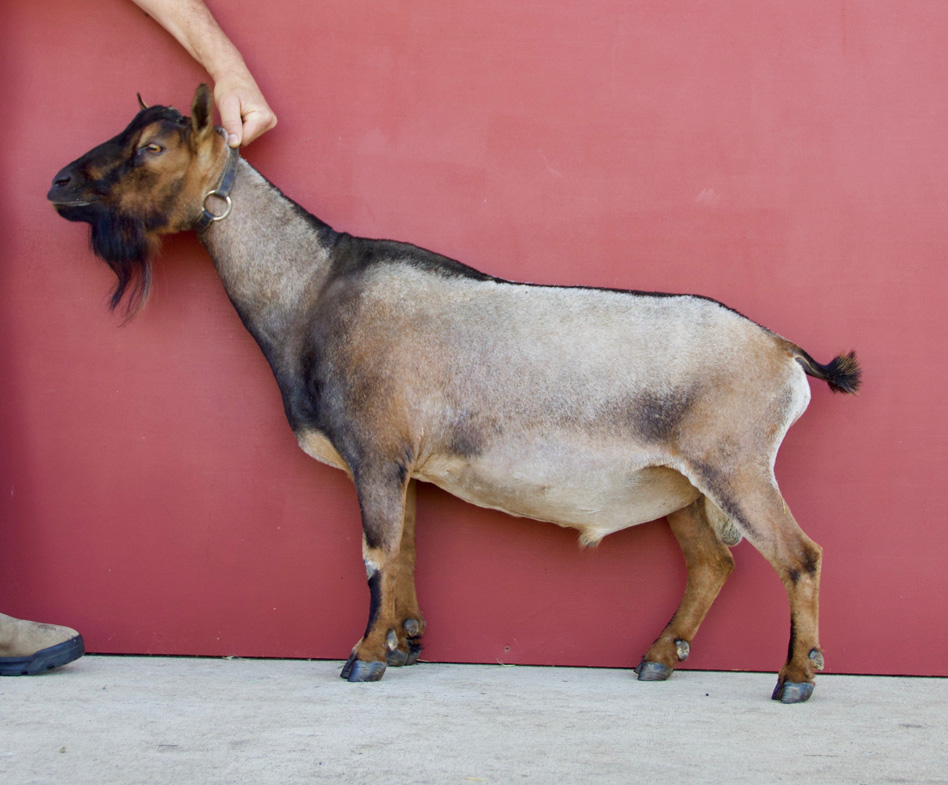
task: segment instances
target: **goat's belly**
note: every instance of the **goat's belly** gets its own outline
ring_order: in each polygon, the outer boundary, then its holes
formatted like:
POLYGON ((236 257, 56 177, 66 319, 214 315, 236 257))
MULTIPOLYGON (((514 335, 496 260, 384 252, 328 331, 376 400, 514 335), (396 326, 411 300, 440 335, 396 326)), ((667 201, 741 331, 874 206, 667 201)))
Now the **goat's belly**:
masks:
POLYGON ((700 495, 685 477, 676 471, 665 467, 643 467, 631 471, 605 468, 561 467, 559 471, 539 470, 528 466, 506 470, 503 466, 447 458, 428 462, 417 476, 471 503, 511 514, 578 529, 585 544, 594 544, 608 534, 658 518, 688 505, 700 495))

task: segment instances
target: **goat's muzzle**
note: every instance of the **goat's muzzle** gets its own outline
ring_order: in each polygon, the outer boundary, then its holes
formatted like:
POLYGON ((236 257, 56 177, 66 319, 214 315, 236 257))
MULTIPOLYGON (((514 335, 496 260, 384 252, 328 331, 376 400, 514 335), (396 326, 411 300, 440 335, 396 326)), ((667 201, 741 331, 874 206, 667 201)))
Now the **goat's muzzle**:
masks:
POLYGON ((88 207, 92 202, 87 195, 80 194, 78 187, 79 180, 71 165, 63 169, 54 176, 51 188, 48 192, 47 198, 60 215, 69 220, 79 221, 86 220, 80 208, 88 207))

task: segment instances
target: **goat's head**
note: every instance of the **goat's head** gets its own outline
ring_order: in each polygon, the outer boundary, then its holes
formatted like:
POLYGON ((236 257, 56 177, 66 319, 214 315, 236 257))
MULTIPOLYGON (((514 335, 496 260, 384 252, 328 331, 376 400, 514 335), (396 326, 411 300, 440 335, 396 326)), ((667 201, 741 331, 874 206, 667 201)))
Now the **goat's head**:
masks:
POLYGON ((209 87, 201 84, 195 95, 190 119, 172 108, 160 106, 145 107, 139 98, 142 108, 124 131, 68 165, 55 175, 48 197, 59 214, 68 220, 88 222, 91 226, 91 241, 94 252, 108 263, 119 279, 109 303, 113 311, 127 293, 129 314, 137 310, 147 298, 150 279, 150 256, 156 249, 161 235, 190 229, 202 214, 204 197, 219 178, 228 154, 226 142, 215 130, 212 120, 213 103, 209 87))

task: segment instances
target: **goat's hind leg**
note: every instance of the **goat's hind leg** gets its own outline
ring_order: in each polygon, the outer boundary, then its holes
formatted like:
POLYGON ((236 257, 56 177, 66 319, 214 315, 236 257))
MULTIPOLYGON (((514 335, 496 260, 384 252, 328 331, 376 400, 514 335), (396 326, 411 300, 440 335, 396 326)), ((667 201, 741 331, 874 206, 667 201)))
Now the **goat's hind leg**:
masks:
POLYGON ((791 624, 788 657, 778 676, 778 682, 771 698, 786 703, 805 702, 813 692, 815 673, 823 669, 824 659, 818 640, 819 593, 822 549, 800 529, 779 491, 771 473, 755 467, 726 476, 705 469, 702 479, 711 490, 708 494, 721 509, 725 511, 749 542, 766 558, 783 582, 790 604, 791 624))
POLYGON ((351 682, 376 681, 382 678, 387 664, 398 665, 414 664, 420 652, 420 638, 424 630, 424 621, 418 609, 414 586, 414 484, 405 479, 405 473, 397 466, 387 466, 375 472, 362 471, 357 487, 363 521, 363 554, 370 593, 369 619, 364 636, 355 646, 340 675, 351 682))
POLYGON ((700 625, 734 567, 734 559, 709 522, 703 496, 690 505, 667 516, 669 524, 681 548, 687 568, 687 583, 680 605, 660 636, 651 646, 636 669, 640 681, 658 681, 668 679, 678 663, 688 658, 692 641, 700 625))

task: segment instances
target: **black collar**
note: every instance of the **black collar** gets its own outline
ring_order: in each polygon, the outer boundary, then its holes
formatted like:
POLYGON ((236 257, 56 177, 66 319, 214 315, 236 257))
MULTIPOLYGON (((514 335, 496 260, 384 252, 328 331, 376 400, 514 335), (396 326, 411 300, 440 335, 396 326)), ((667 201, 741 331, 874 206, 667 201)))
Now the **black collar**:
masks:
MULTIPOLYGON (((237 166, 240 156, 238 148, 228 148, 228 156, 218 186, 206 194, 202 203, 202 213, 194 226, 195 230, 200 233, 204 231, 213 223, 224 219, 231 213, 232 205, 230 195, 236 176, 237 166), (211 196, 224 200, 226 205, 223 213, 216 215, 210 212, 207 207, 208 200, 211 196)), ((226 133, 222 129, 218 129, 222 134, 226 138, 226 133)))

